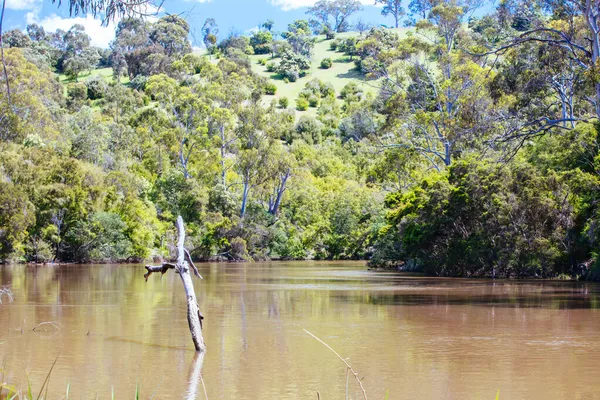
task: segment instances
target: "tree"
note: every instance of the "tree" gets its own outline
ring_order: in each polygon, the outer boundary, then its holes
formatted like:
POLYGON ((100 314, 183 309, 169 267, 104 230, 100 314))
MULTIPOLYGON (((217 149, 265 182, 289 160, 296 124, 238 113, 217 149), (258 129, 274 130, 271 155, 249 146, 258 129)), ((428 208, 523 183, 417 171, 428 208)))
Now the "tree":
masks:
POLYGON ((375 3, 383 6, 381 13, 384 16, 390 16, 390 15, 394 18, 395 24, 396 29, 399 27, 399 23, 402 18, 405 14, 404 8, 402 6, 402 0, 375 0, 375 3))
POLYGON ((288 41, 294 53, 301 55, 305 57, 310 57, 314 46, 315 40, 311 35, 311 29, 308 21, 304 20, 297 20, 288 25, 288 31, 282 33, 282 37, 288 41))
POLYGON ((520 113, 515 113, 500 140, 521 143, 526 137, 537 136, 552 130, 573 127, 576 122, 585 118, 588 114, 586 104, 592 107, 596 118, 600 117, 600 83, 596 71, 600 55, 600 16, 596 3, 571 0, 545 1, 532 2, 518 1, 510 3, 511 7, 501 3, 496 12, 495 19, 503 26, 515 27, 513 33, 500 43, 488 47, 489 51, 480 51, 479 56, 486 57, 491 54, 500 56, 509 55, 518 47, 528 48, 532 45, 537 45, 543 55, 552 54, 550 65, 554 63, 551 86, 560 99, 561 105, 560 111, 554 113, 552 108, 536 119, 523 121, 520 113), (571 95, 577 92, 580 96, 578 100, 571 95), (525 16, 529 20, 525 23, 521 20, 525 16), (581 89, 574 91, 574 86, 581 89))
POLYGON ((127 75, 127 64, 123 50, 123 49, 114 42, 111 42, 111 50, 112 50, 110 54, 109 63, 113 71, 113 76, 118 84, 120 81, 121 77, 127 75))
POLYGON ((201 29, 202 34, 203 42, 209 53, 217 43, 217 36, 219 32, 218 26, 214 18, 207 18, 204 23, 201 29))
POLYGON ((146 86, 146 92, 156 99, 169 114, 172 126, 173 135, 176 139, 177 157, 180 166, 186 179, 192 177, 190 170, 193 155, 199 150, 200 145, 206 138, 207 125, 206 120, 206 114, 208 106, 204 100, 196 91, 201 88, 191 87, 182 87, 173 79, 162 74, 150 77, 146 86))
POLYGON ((321 25, 322 30, 332 29, 336 32, 343 32, 347 31, 350 25, 348 20, 351 15, 362 9, 362 6, 359 0, 320 0, 316 2, 314 6, 308 8, 307 14, 313 15, 321 25), (334 23, 329 23, 331 18, 334 23))
POLYGON ((23 190, 10 182, 4 182, 0 187, 0 260, 5 260, 12 257, 18 260, 22 254, 28 228, 35 223, 35 216, 34 207, 23 190))
POLYGON ((152 42, 163 47, 165 54, 169 57, 180 57, 191 52, 191 46, 189 42, 188 37, 190 30, 189 24, 182 18, 175 15, 170 15, 160 18, 156 23, 152 24, 150 35, 150 38, 152 42))
POLYGON ((25 48, 30 46, 30 38, 26 35, 19 29, 14 29, 5 33, 4 32, 4 37, 3 41, 10 47, 14 47, 25 48))
MULTIPOLYGON (((121 18, 134 17, 147 17, 157 15, 161 8, 163 1, 157 0, 88 0, 84 1, 78 0, 69 0, 65 1, 69 6, 69 14, 72 16, 85 15, 90 14, 95 17, 101 14, 104 24, 121 18)), ((58 3, 59 6, 63 4, 61 0, 52 0, 52 3, 58 3)))
POLYGON ((96 50, 92 48, 87 48, 79 54, 75 54, 68 58, 64 61, 63 68, 65 72, 69 77, 77 82, 79 76, 81 72, 86 71, 90 71, 95 68, 98 63, 100 56, 96 50))
POLYGON ((256 31, 250 39, 250 44, 254 49, 254 54, 268 54, 272 52, 272 45, 273 39, 272 35, 270 31, 256 31))
POLYGON ((272 32, 273 28, 275 24, 275 23, 272 19, 268 19, 264 22, 263 22, 261 26, 265 29, 270 32, 272 32))
POLYGON ((46 39, 46 33, 43 27, 35 23, 31 24, 28 24, 26 28, 28 36, 32 41, 36 41, 37 42, 42 41, 46 39))

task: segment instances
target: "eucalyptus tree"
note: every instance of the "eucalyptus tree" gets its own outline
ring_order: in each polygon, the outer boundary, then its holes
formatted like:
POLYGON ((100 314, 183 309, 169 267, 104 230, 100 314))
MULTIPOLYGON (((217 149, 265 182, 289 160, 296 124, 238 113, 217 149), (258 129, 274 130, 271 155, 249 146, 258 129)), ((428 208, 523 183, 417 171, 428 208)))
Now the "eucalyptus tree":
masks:
POLYGON ((219 31, 219 29, 215 19, 213 18, 207 18, 204 23, 201 29, 203 43, 210 54, 214 49, 217 42, 217 38, 219 31))
POLYGON ((149 78, 145 91, 156 100, 167 113, 171 122, 171 133, 175 142, 173 148, 180 167, 186 179, 193 177, 190 170, 192 158, 201 147, 206 138, 207 127, 206 116, 208 105, 194 87, 179 85, 176 80, 165 75, 161 74, 149 78))
POLYGON ((362 6, 359 0, 319 0, 312 6, 308 8, 307 14, 313 15, 320 25, 321 30, 325 31, 332 30, 336 32, 344 32, 348 30, 350 26, 349 21, 349 17, 353 14, 361 10, 362 6))
POLYGON ((395 23, 395 27, 397 28, 399 27, 399 23, 402 18, 406 13, 402 5, 402 0, 375 0, 375 4, 383 6, 381 13, 384 16, 393 16, 395 23))
POLYGON ((493 103, 490 99, 488 86, 493 73, 484 63, 457 49, 456 43, 459 35, 464 35, 462 24, 479 3, 468 0, 461 3, 453 1, 439 2, 433 7, 426 20, 419 21, 416 26, 418 34, 399 41, 398 37, 383 30, 372 30, 366 39, 358 43, 357 49, 361 59, 361 68, 372 78, 381 78, 381 99, 384 105, 382 111, 386 118, 383 128, 375 137, 380 146, 387 147, 400 147, 414 150, 425 158, 438 170, 451 164, 454 157, 466 150, 478 146, 493 129, 493 103))
POLYGON ((483 57, 493 55, 505 58, 511 58, 518 54, 527 57, 535 54, 534 66, 543 65, 547 79, 546 83, 558 103, 558 107, 550 107, 543 113, 531 118, 523 118, 523 114, 516 113, 500 139, 506 141, 516 141, 521 142, 526 138, 540 135, 557 128, 564 129, 572 129, 576 122, 592 117, 600 118, 600 82, 596 71, 600 56, 600 15, 597 2, 573 0, 545 0, 527 1, 515 0, 499 6, 494 16, 498 23, 512 29, 500 43, 485 43, 486 48, 478 53, 483 57))

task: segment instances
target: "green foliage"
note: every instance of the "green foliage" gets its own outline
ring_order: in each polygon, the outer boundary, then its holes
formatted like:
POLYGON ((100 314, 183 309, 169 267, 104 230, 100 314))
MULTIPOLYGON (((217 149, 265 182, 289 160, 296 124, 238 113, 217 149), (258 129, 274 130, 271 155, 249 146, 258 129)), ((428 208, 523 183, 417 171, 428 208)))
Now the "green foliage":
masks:
POLYGON ((310 69, 310 63, 304 56, 296 54, 290 51, 286 51, 281 55, 281 59, 278 66, 276 71, 282 76, 287 79, 291 82, 295 82, 298 78, 304 75, 306 71, 310 69))
POLYGON ((322 60, 320 64, 320 67, 324 69, 328 69, 332 67, 333 64, 331 58, 326 58, 322 60))
MULTIPOLYGON (((219 41, 217 23, 209 17, 200 31, 209 54, 191 53, 189 24, 179 16, 167 15, 154 22, 121 18, 110 51, 93 48, 83 26, 50 34, 31 24, 27 36, 17 30, 5 33, 5 58, 12 96, 0 90, 0 261, 114 261, 137 260, 168 254, 176 215, 184 216, 195 257, 206 260, 323 259, 371 259, 373 264, 451 276, 540 277, 600 277, 600 207, 600 157, 597 121, 597 82, 588 55, 577 46, 578 63, 551 35, 570 26, 567 37, 587 48, 588 20, 549 5, 544 18, 525 21, 504 5, 495 13, 466 21, 470 10, 449 3, 408 5, 412 13, 424 15, 412 31, 359 27, 361 34, 337 34, 335 40, 317 43, 313 32, 322 32, 329 38, 348 28, 348 16, 360 5, 355 1, 319 1, 308 11, 315 19, 294 21, 277 41, 271 20, 249 38, 232 34, 219 41), (471 56, 502 44, 529 25, 552 27, 538 32, 540 41, 522 41, 503 52, 502 57, 471 56), (95 72, 83 83, 75 82, 96 63, 113 68, 95 72), (333 60, 326 47, 355 59, 354 65, 345 56, 332 72, 333 60), (317 79, 290 85, 312 70, 317 79), (287 108, 294 97, 296 110, 287 108), (368 88, 379 86, 377 96, 368 88)), ((385 0, 381 12, 398 20, 401 2, 385 0)))
POLYGON ((264 93, 268 95, 275 95, 277 90, 277 86, 273 83, 267 83, 264 87, 264 93))
POLYGON ((309 106, 309 101, 304 98, 298 98, 296 101, 296 109, 299 111, 305 111, 307 110, 309 106))
POLYGON ((103 98, 108 89, 108 86, 106 82, 103 78, 97 76, 86 80, 85 84, 87 88, 87 98, 92 99, 90 100, 95 100, 103 98))
POLYGON ((348 82, 350 83, 346 84, 340 92, 340 97, 345 100, 350 101, 359 101, 363 93, 362 89, 355 83, 357 82, 348 82))
POLYGON ((410 191, 389 196, 385 203, 392 208, 388 218, 391 226, 398 229, 399 244, 404 261, 411 260, 428 273, 445 276, 474 276, 517 277, 530 276, 551 277, 560 272, 574 272, 569 269, 563 270, 571 245, 566 235, 574 226, 574 217, 569 208, 565 208, 563 202, 569 190, 556 173, 542 174, 532 166, 522 162, 516 162, 509 168, 487 162, 475 162, 467 159, 452 165, 447 174, 432 177, 410 191))
POLYGON ((264 31, 260 30, 255 32, 250 39, 249 43, 254 48, 254 54, 268 54, 272 52, 272 47, 273 37, 271 31, 264 31))
POLYGON ((72 107, 79 107, 87 100, 88 96, 88 90, 85 84, 81 83, 72 83, 67 86, 67 92, 68 104, 72 107))
POLYGON ((287 97, 283 96, 278 99, 278 103, 279 107, 283 109, 287 109, 289 105, 289 100, 287 97))

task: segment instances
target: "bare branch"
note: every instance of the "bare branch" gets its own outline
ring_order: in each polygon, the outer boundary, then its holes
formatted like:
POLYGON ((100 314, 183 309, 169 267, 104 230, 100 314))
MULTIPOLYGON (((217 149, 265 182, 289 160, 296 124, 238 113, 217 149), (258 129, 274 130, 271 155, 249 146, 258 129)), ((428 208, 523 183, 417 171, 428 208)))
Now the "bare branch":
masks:
POLYGON ((325 346, 330 350, 345 364, 347 368, 354 376, 361 389, 363 396, 364 399, 367 400, 367 395, 362 383, 362 382, 358 375, 356 371, 354 371, 350 364, 342 357, 332 348, 327 344, 319 338, 310 332, 305 329, 302 330, 314 338, 325 346))
POLYGON ((201 279, 203 279, 197 268, 192 260, 192 258, 188 250, 184 248, 185 253, 187 257, 187 259, 193 270, 195 275, 201 279))
POLYGON ((153 273, 160 272, 162 277, 169 269, 176 269, 176 265, 171 263, 164 263, 160 266, 156 266, 146 265, 145 268, 147 271, 147 273, 143 275, 147 283, 147 281, 149 276, 153 273))

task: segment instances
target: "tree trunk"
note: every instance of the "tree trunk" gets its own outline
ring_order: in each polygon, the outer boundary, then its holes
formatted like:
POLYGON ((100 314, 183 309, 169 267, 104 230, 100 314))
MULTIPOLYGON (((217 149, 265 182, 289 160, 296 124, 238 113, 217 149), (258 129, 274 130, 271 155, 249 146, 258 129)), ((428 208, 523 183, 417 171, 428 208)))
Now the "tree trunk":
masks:
POLYGON ((280 183, 276 190, 276 194, 275 201, 270 206, 268 212, 273 215, 277 215, 281 202, 282 196, 286 189, 286 184, 288 179, 290 175, 290 169, 288 169, 285 174, 281 178, 280 183))
POLYGON ((6 66, 4 55, 3 31, 3 23, 6 1, 7 0, 3 0, 0 18, 0 55, 3 68, 3 71, 5 82, 7 94, 7 102, 10 108, 11 106, 12 108, 11 93, 9 79, 6 66))
POLYGON ((250 188, 250 184, 247 179, 244 182, 242 203, 240 213, 240 217, 244 217, 246 210, 248 196, 250 188))
POLYGON ((201 277, 194 264, 188 251, 184 248, 185 234, 185 229, 182 217, 178 216, 176 224, 178 232, 178 243, 177 241, 178 256, 176 264, 164 263, 160 266, 152 266, 148 265, 145 267, 148 272, 144 275, 147 281, 149 275, 155 272, 165 273, 170 269, 175 269, 175 272, 179 274, 183 284, 186 295, 187 303, 187 318, 190 331, 195 348, 197 352, 204 352, 206 349, 202 333, 202 322, 203 318, 198 305, 191 276, 189 272, 190 266, 194 269, 195 274, 199 277, 201 277))

